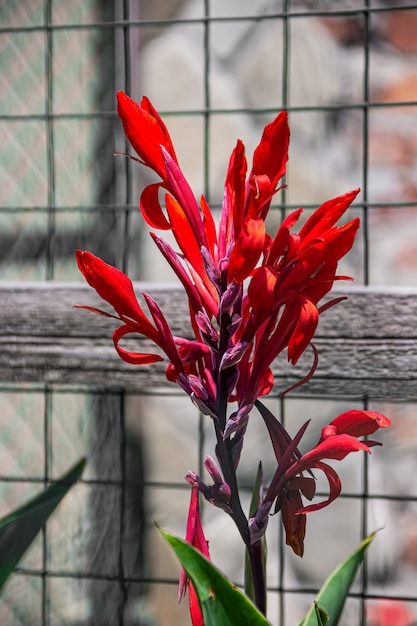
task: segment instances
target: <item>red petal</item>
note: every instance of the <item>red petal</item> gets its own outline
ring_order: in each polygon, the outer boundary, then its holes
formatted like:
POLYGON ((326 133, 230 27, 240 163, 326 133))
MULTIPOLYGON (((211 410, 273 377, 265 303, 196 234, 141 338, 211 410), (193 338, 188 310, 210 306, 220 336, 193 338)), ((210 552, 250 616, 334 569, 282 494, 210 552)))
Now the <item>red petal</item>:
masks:
POLYGON ((258 382, 257 387, 256 397, 259 398, 270 393, 274 385, 274 376, 271 369, 267 367, 264 372, 264 373, 260 378, 258 382))
POLYGON ((176 162, 166 150, 162 149, 166 172, 166 177, 167 187, 172 194, 180 204, 190 226, 199 245, 208 247, 207 240, 201 213, 195 198, 191 189, 181 170, 176 162))
POLYGON ((160 230, 170 230, 171 226, 164 213, 160 204, 159 197, 159 191, 162 187, 160 183, 147 186, 143 191, 140 198, 140 210, 146 222, 153 228, 160 230))
POLYGON ((254 152, 252 172, 253 175, 260 175, 265 174, 269 177, 272 188, 275 188, 278 181, 285 173, 286 169, 286 163, 288 159, 288 151, 290 131, 288 125, 288 117, 286 112, 282 110, 273 121, 265 127, 261 140, 254 152))
POLYGON ((307 298, 300 297, 300 309, 296 326, 292 334, 288 344, 288 358, 294 366, 311 341, 318 324, 319 314, 317 308, 313 302, 307 298))
POLYGON ((314 464, 323 459, 343 460, 349 453, 361 450, 371 452, 365 442, 360 441, 355 437, 345 434, 331 436, 322 441, 314 448, 310 451, 306 453, 294 464, 289 468, 288 472, 290 475, 288 478, 315 466, 314 464))
POLYGON ((172 230, 176 240, 187 261, 193 266, 202 279, 206 286, 209 281, 205 269, 203 259, 201 255, 200 248, 197 242, 194 231, 181 205, 171 196, 167 193, 166 198, 166 204, 167 210, 172 227, 172 230))
POLYGON ((237 238, 243 223, 244 215, 245 184, 247 169, 247 163, 245 155, 245 147, 239 139, 230 158, 225 187, 227 202, 228 216, 229 220, 233 220, 234 230, 234 238, 237 238))
POLYGON ((335 230, 327 237, 325 237, 325 259, 326 263, 331 264, 335 263, 348 253, 352 247, 358 230, 360 225, 359 217, 355 219, 335 230))
POLYGON ((228 281, 231 282, 234 280, 239 283, 249 276, 249 275, 255 267, 263 250, 265 235, 265 226, 263 220, 259 219, 247 219, 244 224, 234 245, 230 256, 228 272, 228 281))
POLYGON ((171 155, 174 160, 177 161, 173 144, 170 136, 165 124, 154 107, 149 99, 145 95, 141 101, 141 108, 149 112, 153 118, 157 120, 159 127, 165 138, 165 144, 163 144, 171 155))
POLYGON ((160 336, 159 345, 162 347, 177 371, 179 373, 183 371, 183 367, 170 327, 157 303, 147 294, 142 292, 155 324, 159 332, 160 336))
POLYGON ((329 496, 326 500, 310 505, 301 508, 298 512, 298 514, 305 514, 322 509, 330 504, 340 495, 341 489, 341 482, 339 477, 335 470, 330 466, 326 464, 321 462, 317 462, 315 466, 317 469, 321 469, 325 474, 329 484, 329 496))
POLYGON ((304 552, 304 541, 306 529, 306 516, 298 513, 302 507, 302 501, 301 496, 298 490, 293 491, 291 490, 282 496, 281 510, 281 514, 286 534, 286 544, 289 545, 298 556, 302 557, 304 552))
POLYGON ((144 99, 141 106, 120 90, 117 94, 118 107, 117 108, 119 117, 121 118, 126 136, 134 149, 146 165, 153 169, 165 180, 165 166, 160 145, 164 147, 176 161, 176 158, 172 143, 167 130, 161 119, 153 107, 147 99, 144 99))
POLYGON ((89 252, 84 252, 77 249, 76 254, 78 266, 90 286, 91 286, 97 291, 98 295, 111 304, 122 319, 128 318, 133 321, 138 325, 138 331, 146 335, 154 341, 157 337, 157 332, 143 312, 136 298, 131 280, 120 270, 106 263, 102 260, 89 252))
POLYGON ((190 306, 194 313, 200 310, 202 306, 200 297, 195 285, 192 282, 189 275, 175 252, 169 244, 163 239, 157 236, 153 233, 150 233, 158 248, 179 278, 181 281, 186 291, 189 301, 190 306))
POLYGON ((263 309, 268 309, 272 308, 274 301, 274 289, 277 279, 275 274, 266 266, 262 266, 255 270, 248 287, 248 296, 250 304, 255 311, 259 311, 263 309))
POLYGON ((201 196, 200 202, 200 206, 203 214, 203 221, 210 253, 211 253, 214 258, 215 252, 215 247, 217 244, 217 236, 216 229, 213 217, 207 202, 204 196, 201 196))
POLYGON ((301 208, 295 211, 294 211, 284 219, 277 232, 272 243, 268 256, 268 265, 274 265, 280 258, 280 257, 286 253, 289 242, 290 230, 298 220, 303 211, 301 208))
POLYGON ((378 430, 378 428, 385 428, 390 426, 391 422, 388 418, 381 414, 373 411, 351 410, 340 415, 330 422, 330 426, 336 427, 336 433, 339 434, 343 433, 355 437, 366 436, 372 434, 378 430))
POLYGON ((344 213, 356 197, 361 190, 357 189, 330 200, 321 205, 310 217, 303 226, 299 233, 304 245, 309 242, 320 237, 333 226, 344 213))
POLYGON ((275 189, 267 174, 260 174, 258 175, 251 175, 249 182, 249 187, 251 191, 249 208, 247 209, 246 219, 250 218, 255 219, 260 218, 264 220, 267 215, 272 197, 275 192, 275 189))
POLYGON ((189 589, 189 600, 190 614, 192 626, 204 626, 204 622, 198 598, 193 585, 190 582, 189 589))
MULTIPOLYGON (((186 535, 185 540, 201 552, 206 558, 210 559, 208 547, 208 543, 205 539, 201 523, 199 507, 199 494, 198 487, 192 487, 187 524, 186 535)), ((189 589, 190 613, 193 626, 204 626, 202 619, 200 606, 192 584, 190 584, 189 589)), ((183 568, 181 568, 178 597, 179 602, 183 596, 187 585, 187 577, 183 568)))

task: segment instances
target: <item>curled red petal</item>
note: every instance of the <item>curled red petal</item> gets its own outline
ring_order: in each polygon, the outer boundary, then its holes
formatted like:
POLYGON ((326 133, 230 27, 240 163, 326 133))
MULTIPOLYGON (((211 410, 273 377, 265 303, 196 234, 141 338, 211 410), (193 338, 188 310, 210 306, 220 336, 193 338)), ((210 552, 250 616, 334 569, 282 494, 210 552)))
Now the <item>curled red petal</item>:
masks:
POLYGON ((329 495, 326 500, 303 507, 296 514, 305 514, 322 509, 332 503, 341 493, 341 482, 339 476, 333 468, 325 463, 317 462, 315 467, 323 471, 329 483, 329 495))
POLYGON ((160 230, 171 230, 171 225, 168 220, 163 211, 159 199, 159 191, 163 186, 159 183, 147 186, 143 191, 140 198, 140 211, 146 222, 153 228, 160 230))
POLYGON ((123 360, 131 364, 138 365, 150 364, 165 360, 160 355, 154 354, 133 352, 122 348, 118 345, 120 339, 127 334, 134 333, 138 333, 133 327, 127 326, 122 326, 116 329, 113 334, 113 340, 116 351, 123 360))

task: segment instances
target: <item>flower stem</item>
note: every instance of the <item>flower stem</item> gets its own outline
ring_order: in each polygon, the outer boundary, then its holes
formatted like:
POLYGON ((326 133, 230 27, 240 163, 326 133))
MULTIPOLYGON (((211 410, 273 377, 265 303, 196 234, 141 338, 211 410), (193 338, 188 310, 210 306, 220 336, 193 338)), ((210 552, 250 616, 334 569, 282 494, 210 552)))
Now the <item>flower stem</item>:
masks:
MULTIPOLYGON (((218 393, 216 414, 218 417, 218 423, 216 423, 216 433, 219 455, 224 478, 230 488, 231 492, 230 506, 232 510, 232 517, 239 531, 246 546, 249 548, 250 541, 248 521, 243 511, 240 500, 236 474, 233 462, 230 439, 223 439, 222 431, 226 422, 227 400, 227 394, 223 393, 218 393)), ((220 375, 220 381, 224 378, 220 375)))
POLYGON ((215 426, 218 454, 222 469, 224 478, 231 490, 231 496, 229 504, 232 512, 231 516, 241 536, 249 554, 253 583, 255 604, 262 613, 266 615, 266 589, 261 540, 251 546, 248 520, 242 508, 237 481, 236 471, 233 460, 232 447, 230 438, 223 439, 223 433, 227 420, 227 411, 229 390, 228 386, 231 369, 220 370, 221 359, 228 347, 230 320, 228 313, 223 313, 218 321, 220 330, 219 337, 217 382, 216 413, 217 419, 215 426))
POLYGON ((258 541, 248 547, 251 569, 254 593, 254 601, 257 608, 261 611, 263 615, 266 615, 266 585, 263 556, 262 541, 258 541))

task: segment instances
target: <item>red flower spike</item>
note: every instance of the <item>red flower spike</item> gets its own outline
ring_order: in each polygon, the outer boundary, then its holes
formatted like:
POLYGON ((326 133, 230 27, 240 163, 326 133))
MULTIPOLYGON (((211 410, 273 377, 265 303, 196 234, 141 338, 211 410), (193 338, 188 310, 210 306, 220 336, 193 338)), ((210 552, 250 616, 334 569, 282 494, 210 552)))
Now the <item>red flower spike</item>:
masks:
MULTIPOLYGON (((314 359, 309 373, 286 391, 291 390, 309 380, 317 367, 318 353, 312 342, 320 314, 338 302, 340 297, 320 305, 321 300, 331 289, 335 280, 348 279, 337 275, 337 263, 352 247, 360 223, 357 218, 341 226, 336 224, 357 196, 356 190, 325 202, 308 218, 298 233, 292 232, 303 210, 299 209, 287 216, 273 237, 265 233, 265 221, 272 198, 285 171, 288 157, 289 134, 287 114, 282 111, 265 129, 253 156, 253 163, 249 173, 243 144, 239 139, 229 161, 218 229, 206 200, 202 197, 199 205, 178 163, 170 137, 165 125, 148 99, 144 98, 139 106, 121 91, 118 95, 118 109, 126 134, 141 162, 155 171, 162 180, 146 187, 141 196, 140 207, 143 217, 154 230, 172 232, 179 248, 178 252, 160 237, 152 233, 157 246, 181 281, 189 301, 191 335, 187 338, 175 336, 158 306, 150 297, 145 295, 151 316, 145 315, 136 298, 131 281, 121 272, 88 253, 76 252, 79 267, 89 284, 115 309, 116 315, 86 306, 91 311, 115 318, 123 323, 112 334, 115 348, 122 359, 135 365, 150 364, 163 359, 159 354, 144 354, 122 348, 119 342, 132 332, 147 337, 168 356, 167 379, 176 383, 187 393, 203 413, 212 417, 230 445, 233 467, 237 469, 251 407, 258 398, 271 392, 274 381, 271 364, 286 349, 290 363, 295 364, 308 347, 312 347, 314 359), (236 411, 230 416, 226 404, 237 401, 236 411), (165 206, 161 204, 165 193, 165 206)), ((302 556, 307 514, 328 505, 340 494, 341 486, 337 472, 322 459, 342 460, 348 453, 360 450, 368 452, 377 442, 357 439, 389 425, 389 420, 378 413, 367 411, 349 411, 339 416, 324 428, 316 446, 304 455, 299 454, 298 446, 307 424, 292 439, 272 415, 261 410, 273 445, 278 466, 263 501, 248 527, 251 538, 258 541, 263 535, 273 503, 281 512, 288 544, 302 556), (302 506, 302 498, 312 499, 315 493, 314 468, 324 473, 329 485, 328 498, 302 506)), ((207 551, 199 519, 197 495, 193 491, 186 539, 207 551)), ((198 601, 190 587, 190 604, 194 624, 202 624, 198 601)), ((213 491, 210 499, 228 507, 213 491)), ((233 468, 219 467, 222 473, 229 476, 233 468)))
MULTIPOLYGON (((206 558, 210 559, 208 544, 203 532, 200 515, 199 506, 199 490, 197 486, 192 486, 191 495, 185 540, 202 553, 206 558)), ((201 610, 198 599, 192 584, 188 579, 184 569, 181 567, 178 596, 178 603, 184 596, 188 585, 189 593, 190 615, 193 626, 204 626, 201 610)))

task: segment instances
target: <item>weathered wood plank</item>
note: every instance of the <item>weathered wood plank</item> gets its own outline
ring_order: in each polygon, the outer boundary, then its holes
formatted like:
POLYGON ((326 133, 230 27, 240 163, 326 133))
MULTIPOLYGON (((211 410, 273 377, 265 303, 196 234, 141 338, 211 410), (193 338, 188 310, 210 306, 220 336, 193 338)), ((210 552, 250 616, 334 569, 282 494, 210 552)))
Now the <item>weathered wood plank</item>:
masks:
MULTIPOLYGON (((134 391, 173 388, 165 381, 165 363, 137 368, 121 361, 113 349, 111 337, 116 321, 71 307, 76 303, 106 308, 92 289, 82 284, 7 284, 0 286, 0 382, 29 382, 84 385, 96 387, 121 387, 134 391)), ((313 379, 295 392, 299 395, 322 395, 407 400, 417 400, 417 289, 352 287, 333 291, 333 296, 347 295, 347 300, 323 314, 315 342, 320 354, 319 366, 313 379)), ((156 299, 169 320, 175 334, 189 336, 188 310, 181 291, 176 285, 146 285, 137 283, 135 287, 139 293, 143 288, 156 299)), ((277 360, 274 369, 277 379, 277 392, 293 384, 308 371, 313 356, 307 352, 295 368, 288 365, 284 356, 277 360)), ((147 340, 138 338, 125 343, 131 348, 146 351, 152 349, 147 340)))

